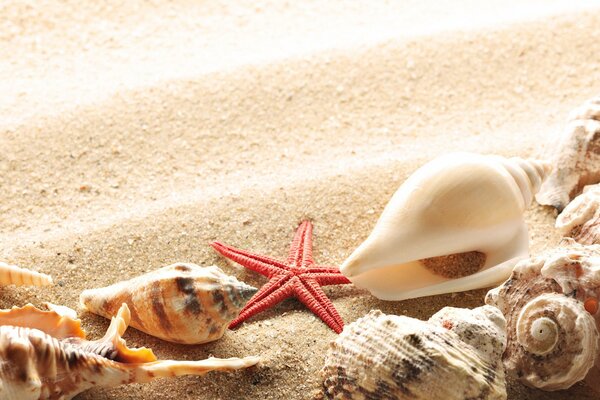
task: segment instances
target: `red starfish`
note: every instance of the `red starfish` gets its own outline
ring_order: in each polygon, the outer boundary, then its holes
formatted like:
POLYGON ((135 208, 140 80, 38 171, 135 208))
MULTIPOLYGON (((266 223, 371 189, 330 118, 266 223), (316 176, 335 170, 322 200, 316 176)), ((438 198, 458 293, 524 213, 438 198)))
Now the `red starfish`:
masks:
POLYGON ((339 284, 347 284, 352 283, 335 267, 315 266, 312 256, 312 224, 308 221, 304 221, 299 226, 289 251, 289 255, 286 262, 279 261, 267 256, 262 256, 215 242, 211 244, 214 249, 224 256, 244 266, 269 278, 269 280, 249 301, 236 319, 232 321, 229 327, 233 328, 245 320, 290 297, 296 297, 338 334, 343 330, 343 321, 331 302, 322 290, 320 286, 339 284))

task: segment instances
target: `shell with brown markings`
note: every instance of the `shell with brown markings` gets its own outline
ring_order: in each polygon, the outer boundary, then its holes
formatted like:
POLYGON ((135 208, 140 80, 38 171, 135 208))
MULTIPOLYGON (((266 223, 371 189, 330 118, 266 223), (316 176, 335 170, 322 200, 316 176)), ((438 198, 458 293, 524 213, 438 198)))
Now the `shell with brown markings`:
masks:
POLYGON ((447 307, 439 311, 427 322, 403 316, 386 315, 378 311, 372 311, 364 317, 347 326, 329 348, 321 374, 323 379, 322 392, 316 398, 369 400, 390 399, 435 399, 454 400, 470 398, 475 399, 507 399, 501 355, 506 345, 505 322, 501 313, 495 307, 485 306, 470 310, 447 307))
POLYGON ((87 341, 78 320, 69 317, 74 311, 69 309, 65 316, 61 314, 66 308, 54 306, 52 311, 42 311, 30 305, 0 312, 0 400, 67 400, 94 386, 110 387, 131 383, 146 383, 156 378, 186 375, 202 375, 212 370, 229 371, 252 366, 259 361, 258 357, 220 359, 214 358, 198 361, 157 361, 152 351, 146 348, 134 349, 128 348, 121 337, 128 326, 130 315, 127 305, 123 304, 112 321, 104 338, 94 341, 87 341))
POLYGON ((87 310, 108 318, 114 315, 122 303, 126 303, 131 310, 132 318, 131 325, 136 328, 153 336, 176 343, 195 344, 210 342, 221 338, 230 323, 237 316, 243 307, 257 289, 239 281, 234 277, 226 274, 216 266, 204 267, 187 263, 177 263, 146 274, 107 287, 83 291, 80 297, 80 302, 87 310))
POLYGON ((503 359, 508 373, 526 385, 549 391, 566 389, 584 379, 596 390, 600 390, 600 382, 592 377, 600 373, 600 344, 598 303, 600 298, 600 245, 581 245, 566 237, 559 247, 540 255, 521 262, 516 266, 511 276, 503 285, 490 291, 486 297, 486 303, 498 307, 506 317, 508 344, 503 359))

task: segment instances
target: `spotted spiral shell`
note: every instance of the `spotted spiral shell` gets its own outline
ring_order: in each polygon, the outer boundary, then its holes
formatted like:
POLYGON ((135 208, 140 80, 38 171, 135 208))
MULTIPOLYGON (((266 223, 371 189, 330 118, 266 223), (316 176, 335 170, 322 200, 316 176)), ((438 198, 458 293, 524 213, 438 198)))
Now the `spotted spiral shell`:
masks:
POLYGON ((176 263, 134 278, 103 288, 87 290, 80 295, 80 302, 87 310, 108 318, 114 315, 122 303, 126 303, 131 310, 132 319, 131 325, 137 329, 167 341, 189 344, 205 343, 222 337, 230 322, 237 317, 243 307, 256 291, 256 289, 226 274, 216 266, 204 267, 187 263, 176 263))

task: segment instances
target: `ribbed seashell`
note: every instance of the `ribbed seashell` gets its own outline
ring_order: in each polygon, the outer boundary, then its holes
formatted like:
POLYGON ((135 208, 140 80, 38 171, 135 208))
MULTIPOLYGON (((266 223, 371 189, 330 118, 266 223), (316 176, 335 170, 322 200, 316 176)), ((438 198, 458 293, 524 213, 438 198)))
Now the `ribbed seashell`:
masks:
POLYGON ((600 96, 586 102, 569 115, 567 127, 554 151, 552 163, 554 169, 536 196, 537 202, 542 205, 549 205, 555 207, 560 213, 572 198, 578 195, 586 185, 600 183, 600 96))
POLYGON ((13 284, 19 286, 31 285, 32 286, 47 286, 53 284, 52 278, 48 275, 16 266, 7 264, 3 262, 0 262, 0 285, 9 285, 13 284))
POLYGON ((110 387, 131 383, 144 383, 160 377, 170 377, 184 375, 202 375, 212 370, 229 371, 251 366, 260 361, 258 357, 220 359, 214 358, 198 361, 157 361, 152 351, 146 348, 134 349, 128 348, 122 337, 131 319, 127 305, 123 304, 112 321, 104 338, 94 341, 87 341, 78 321, 54 311, 42 311, 30 305, 0 312, 0 400, 35 400, 40 399, 67 400, 94 386, 110 387))
POLYGON ((176 343, 197 344, 213 341, 222 337, 229 324, 258 289, 239 281, 234 277, 226 274, 216 266, 204 267, 187 263, 177 263, 137 277, 102 288, 86 290, 80 295, 80 302, 87 310, 108 318, 113 316, 123 302, 131 309, 133 327, 153 336, 176 343))
POLYGON ((378 311, 372 311, 364 317, 347 326, 329 348, 321 374, 323 379, 321 398, 373 400, 386 399, 442 399, 446 400, 483 399, 507 399, 503 367, 501 361, 506 341, 504 330, 505 321, 500 311, 488 305, 471 310, 445 307, 427 322, 403 316, 386 315, 378 311))
POLYGON ((357 286, 368 289, 376 297, 386 300, 397 300, 474 289, 493 285, 507 278, 517 260, 528 255, 528 236, 523 214, 550 169, 550 165, 542 161, 467 153, 455 153, 438 158, 421 167, 401 185, 384 210, 371 234, 350 256, 341 267, 341 271, 357 286))
POLYGON ((586 186, 583 193, 572 200, 557 218, 556 223, 556 227, 565 235, 572 237, 578 242, 584 244, 600 244, 600 184, 586 186))
MULTIPOLYGON (((561 246, 546 253, 518 263, 509 279, 501 286, 490 291, 486 297, 486 303, 498 307, 506 317, 508 343, 504 358, 504 363, 508 373, 527 385, 549 391, 565 389, 582 380, 591 373, 597 373, 600 366, 599 349, 600 344, 598 302, 600 295, 600 245, 583 246, 568 238, 563 240, 561 246)), ((594 388, 598 389, 598 382, 591 382, 594 388)))

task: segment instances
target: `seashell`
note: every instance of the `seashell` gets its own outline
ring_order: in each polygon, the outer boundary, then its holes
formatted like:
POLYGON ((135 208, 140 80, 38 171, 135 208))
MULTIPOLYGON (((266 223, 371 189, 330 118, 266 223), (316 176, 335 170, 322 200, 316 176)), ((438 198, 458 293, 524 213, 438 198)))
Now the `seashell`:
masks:
MULTIPOLYGON (((518 263, 509 279, 502 285, 488 292, 485 303, 498 307, 506 317, 508 345, 504 357, 504 364, 509 374, 529 386, 549 391, 567 389, 590 374, 598 373, 600 365, 599 350, 600 344, 598 302, 600 295, 600 245, 583 246, 566 237, 559 247, 540 255, 518 263)), ((596 390, 600 389, 597 382, 591 382, 596 390)))
POLYGON ((131 383, 146 383, 156 378, 186 375, 202 375, 212 370, 229 371, 249 367, 260 361, 258 357, 220 359, 214 358, 198 361, 157 361, 152 351, 146 348, 133 349, 127 347, 122 337, 131 319, 128 306, 124 303, 112 321, 104 338, 94 341, 87 341, 78 321, 54 311, 42 311, 30 305, 20 308, 0 311, 0 383, 0 400, 69 399, 94 386, 110 387, 131 383))
POLYGON ((442 399, 446 400, 471 399, 507 399, 502 358, 506 342, 504 317, 495 307, 484 306, 471 310, 446 307, 436 314, 427 322, 404 316, 386 315, 377 310, 370 313, 345 327, 343 331, 329 347, 321 373, 323 380, 321 397, 328 399, 356 399, 365 400, 388 399, 442 399))
POLYGON ((421 167, 401 185, 384 210, 371 234, 350 256, 341 267, 341 271, 358 287, 366 288, 375 296, 384 300, 399 300, 451 292, 463 291, 489 286, 506 279, 517 260, 528 255, 528 236, 523 214, 550 168, 546 162, 467 153, 455 153, 438 158, 421 167))
POLYGON ((600 244, 600 184, 594 185, 586 186, 583 193, 572 200, 557 218, 556 223, 556 227, 565 235, 571 236, 578 242, 584 244, 600 244))
POLYGON ((190 344, 206 343, 221 338, 232 320, 236 318, 245 304, 258 289, 239 281, 234 277, 226 274, 216 266, 204 267, 187 263, 176 263, 126 281, 120 282, 107 287, 87 290, 80 295, 80 303, 89 311, 110 318, 118 309, 122 303, 126 303, 131 310, 133 327, 153 336, 172 342, 190 344))
POLYGON ((47 286, 53 284, 52 278, 48 275, 41 273, 0 262, 0 285, 9 285, 13 284, 17 286, 31 285, 32 286, 47 286))
POLYGON ((536 197, 537 202, 542 205, 549 205, 555 207, 560 213, 572 198, 578 195, 586 185, 600 183, 600 96, 588 101, 571 113, 568 119, 568 125, 555 150, 552 163, 556 167, 544 183, 536 197))

